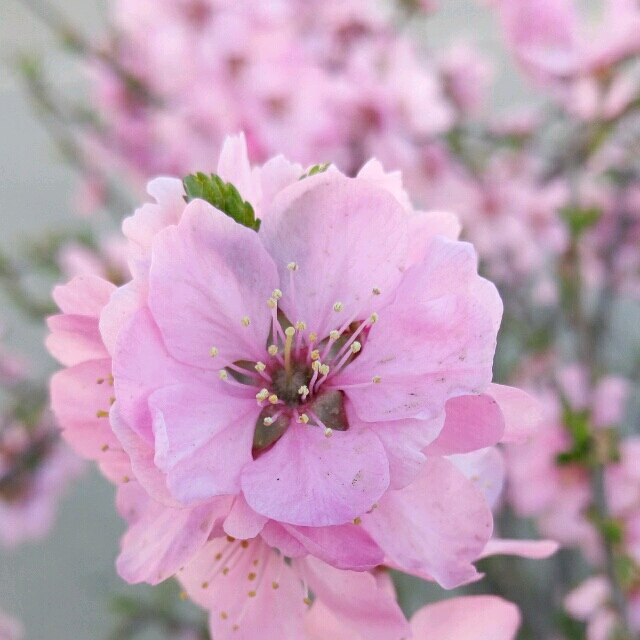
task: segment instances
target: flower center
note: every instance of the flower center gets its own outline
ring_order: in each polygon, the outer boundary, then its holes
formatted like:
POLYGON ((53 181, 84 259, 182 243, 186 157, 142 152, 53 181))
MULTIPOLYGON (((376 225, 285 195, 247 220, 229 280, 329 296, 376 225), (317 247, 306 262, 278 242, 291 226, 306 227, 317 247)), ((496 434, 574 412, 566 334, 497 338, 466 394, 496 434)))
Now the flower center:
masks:
MULTIPOLYGON (((258 455, 276 442, 294 422, 322 428, 326 437, 331 437, 334 430, 345 431, 349 426, 344 406, 344 393, 332 384, 332 379, 348 365, 360 353, 371 326, 379 318, 375 312, 366 321, 352 317, 342 321, 337 328, 321 338, 314 331, 308 331, 306 321, 292 322, 278 306, 283 293, 276 288, 267 302, 273 315, 264 362, 244 360, 236 361, 220 370, 220 378, 231 385, 257 388, 256 399, 261 409, 255 428, 253 446, 254 457, 258 455)), ((332 306, 337 318, 343 311, 343 303, 337 302, 332 306)), ((295 291, 292 286, 292 309, 295 314, 295 291)), ((251 320, 247 317, 242 319, 243 326, 249 326, 251 320)), ((298 269, 292 262, 288 267, 292 273, 298 269)), ((210 354, 215 357, 219 351, 212 346, 210 354)), ((377 375, 371 382, 379 382, 377 375)), ((372 295, 380 293, 376 288, 372 295)))

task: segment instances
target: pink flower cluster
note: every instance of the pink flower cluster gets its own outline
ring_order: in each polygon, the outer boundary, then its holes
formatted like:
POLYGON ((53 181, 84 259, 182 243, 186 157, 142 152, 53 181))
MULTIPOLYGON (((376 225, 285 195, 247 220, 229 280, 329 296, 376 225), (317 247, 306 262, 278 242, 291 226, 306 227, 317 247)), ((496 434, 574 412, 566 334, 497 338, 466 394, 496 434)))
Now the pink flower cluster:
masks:
POLYGON ((329 160, 348 175, 354 175, 373 154, 389 167, 407 168, 419 161, 419 147, 434 136, 447 132, 461 114, 475 112, 482 103, 488 70, 467 47, 459 45, 437 58, 427 55, 409 32, 391 26, 396 17, 392 6, 362 0, 311 2, 280 0, 264 5, 249 1, 165 0, 161 2, 112 2, 110 21, 116 37, 102 45, 116 65, 97 62, 94 71, 94 99, 104 128, 90 146, 103 165, 106 157, 128 173, 132 171, 141 181, 159 173, 183 175, 196 170, 213 170, 212 159, 217 157, 225 135, 245 131, 251 161, 263 161, 279 152, 303 164, 329 160))
MULTIPOLYGON (((50 319, 49 349, 67 368, 52 377, 52 405, 68 442, 83 456, 97 461, 104 474, 118 486, 118 509, 128 522, 117 567, 126 581, 157 583, 175 574, 191 598, 209 610, 212 636, 250 638, 336 637, 326 630, 335 624, 355 638, 404 638, 412 634, 381 565, 393 567, 452 587, 479 577, 472 561, 491 550, 492 508, 502 480, 493 444, 524 439, 537 420, 537 407, 523 391, 491 384, 491 367, 503 305, 493 285, 479 276, 474 248, 457 240, 459 224, 453 215, 413 210, 397 174, 387 174, 372 160, 352 179, 333 168, 306 176, 302 167, 277 156, 259 168, 250 166, 243 136, 226 140, 216 174, 236 187, 261 221, 257 234, 200 198, 186 203, 183 183, 165 177, 149 183, 153 199, 124 222, 132 281, 119 288, 95 276, 80 277, 53 292, 63 314, 50 319)), ((455 601, 425 610, 412 622, 415 637, 444 619, 440 607, 459 607, 455 601)), ((518 616, 503 602, 495 601, 504 639, 514 635, 518 616)), ((468 637, 470 624, 460 619, 460 638, 468 637)), ((484 601, 464 601, 471 612, 484 601)))

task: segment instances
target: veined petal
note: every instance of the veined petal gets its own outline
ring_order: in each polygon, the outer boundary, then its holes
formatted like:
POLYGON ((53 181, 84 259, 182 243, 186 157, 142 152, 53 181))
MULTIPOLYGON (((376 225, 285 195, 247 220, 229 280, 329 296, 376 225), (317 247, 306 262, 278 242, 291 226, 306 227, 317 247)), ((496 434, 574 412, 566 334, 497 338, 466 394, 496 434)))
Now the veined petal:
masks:
POLYGON ((66 366, 72 366, 81 362, 105 358, 109 356, 106 350, 99 332, 97 318, 80 315, 62 314, 49 317, 46 321, 51 333, 46 340, 46 346, 53 357, 66 366))
POLYGON ((394 565, 407 572, 434 578, 445 588, 452 588, 476 578, 477 573, 472 563, 479 555, 490 537, 492 529, 492 514, 481 492, 458 471, 452 463, 443 458, 429 458, 415 482, 398 491, 389 491, 380 500, 376 509, 362 518, 362 524, 372 537, 381 547, 394 565))
POLYGON ((260 233, 278 268, 283 293, 282 308, 292 321, 303 320, 311 330, 323 337, 353 315, 363 320, 392 298, 400 278, 407 247, 406 213, 394 197, 384 189, 346 178, 337 172, 328 172, 308 177, 284 190, 273 202, 272 210, 263 223, 260 233), (292 261, 299 267, 292 277, 287 268, 292 261), (342 303, 342 312, 333 311, 335 302, 342 303), (372 295, 373 288, 380 288, 381 296, 372 295))
POLYGON ((149 306, 162 334, 168 352, 180 362, 207 369, 218 369, 228 363, 241 359, 257 361, 263 358, 271 324, 271 311, 266 303, 272 292, 280 284, 274 263, 263 247, 257 233, 241 225, 202 200, 193 200, 187 207, 178 226, 165 228, 154 238, 152 263, 150 273, 149 306), (216 347, 219 355, 215 359, 210 356, 210 347, 216 347))
POLYGON ((98 318, 103 308, 108 302, 112 293, 116 290, 115 285, 97 276, 90 275, 76 277, 67 284, 56 286, 53 291, 53 299, 64 314, 71 314, 84 315, 89 317, 98 318))
POLYGON ((375 434, 365 429, 350 429, 346 431, 334 431, 332 437, 326 438, 321 428, 293 423, 272 449, 262 455, 244 469, 241 478, 242 489, 247 501, 257 512, 284 523, 305 526, 323 526, 344 524, 353 520, 371 508, 387 487, 389 482, 388 464, 384 448, 375 434))

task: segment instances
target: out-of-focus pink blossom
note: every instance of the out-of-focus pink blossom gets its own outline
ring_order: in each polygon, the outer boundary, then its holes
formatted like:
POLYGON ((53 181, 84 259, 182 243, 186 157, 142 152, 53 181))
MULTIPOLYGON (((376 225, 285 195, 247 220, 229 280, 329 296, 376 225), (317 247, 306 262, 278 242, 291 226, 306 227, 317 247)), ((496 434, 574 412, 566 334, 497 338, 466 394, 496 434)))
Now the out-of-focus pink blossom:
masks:
POLYGON ((28 431, 24 425, 15 422, 4 425, 0 434, 0 542, 3 546, 11 548, 25 541, 43 539, 51 530, 61 496, 71 481, 79 475, 82 469, 81 461, 60 440, 57 432, 50 423, 45 423, 35 432, 28 431))
POLYGON ((24 633, 23 626, 21 622, 0 610, 0 640, 22 640, 24 633))
POLYGON ((95 249, 91 247, 74 242, 65 244, 58 253, 57 260, 64 278, 69 279, 85 275, 96 275, 117 284, 123 283, 128 277, 128 272, 126 248, 126 243, 119 237, 111 236, 102 239, 99 247, 95 249))

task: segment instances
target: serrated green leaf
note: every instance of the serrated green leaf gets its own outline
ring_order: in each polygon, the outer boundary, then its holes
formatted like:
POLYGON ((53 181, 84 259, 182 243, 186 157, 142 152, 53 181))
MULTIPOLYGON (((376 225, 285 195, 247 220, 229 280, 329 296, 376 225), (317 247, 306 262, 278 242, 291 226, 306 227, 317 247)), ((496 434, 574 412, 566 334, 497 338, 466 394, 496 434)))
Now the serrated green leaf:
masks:
POLYGON ((326 172, 331 164, 330 162, 327 163, 314 165, 305 173, 300 176, 299 180, 321 173, 326 172))
POLYGON ((258 232, 261 221, 255 217, 254 209, 249 202, 243 200, 240 194, 234 185, 228 182, 226 183, 216 174, 207 175, 200 172, 186 176, 183 180, 185 193, 185 201, 189 202, 195 199, 205 200, 240 224, 258 232))

